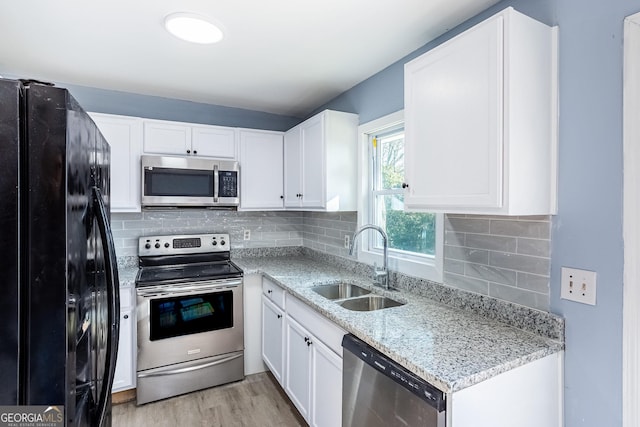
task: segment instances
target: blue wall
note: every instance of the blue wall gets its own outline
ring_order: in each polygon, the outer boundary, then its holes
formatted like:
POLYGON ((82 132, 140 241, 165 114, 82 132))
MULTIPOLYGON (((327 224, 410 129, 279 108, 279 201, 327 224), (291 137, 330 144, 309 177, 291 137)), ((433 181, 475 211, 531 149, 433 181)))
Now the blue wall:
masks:
POLYGON ((622 43, 624 17, 640 10, 640 3, 626 0, 506 0, 454 29, 316 110, 329 108, 359 113, 361 124, 403 108, 403 66, 405 62, 434 47, 508 5, 549 25, 559 25, 560 72, 559 213, 553 219, 551 281, 551 310, 566 317, 565 410, 565 426, 609 427, 622 425, 622 293, 623 261, 622 216, 622 43), (598 274, 597 306, 588 306, 560 299, 560 271, 562 266, 595 270, 598 274))
MULTIPOLYGON (((302 122, 300 118, 279 115, 257 111, 174 99, 101 89, 58 82, 53 82, 58 86, 68 88, 70 92, 79 103, 86 111, 163 120, 167 120, 214 125, 268 130, 285 131, 302 122)), ((6 78, 28 78, 28 76, 17 76, 6 73, 0 73, 6 78)))
POLYGON ((285 131, 299 123, 301 119, 256 111, 159 97, 92 88, 67 84, 59 84, 59 86, 67 87, 83 108, 88 111, 132 116, 165 120, 171 120, 223 126, 285 131))

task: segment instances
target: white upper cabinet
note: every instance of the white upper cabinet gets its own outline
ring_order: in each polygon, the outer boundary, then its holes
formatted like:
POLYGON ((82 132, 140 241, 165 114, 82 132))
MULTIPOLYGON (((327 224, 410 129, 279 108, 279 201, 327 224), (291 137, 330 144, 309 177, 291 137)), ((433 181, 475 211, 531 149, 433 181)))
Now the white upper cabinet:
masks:
POLYGON ((191 125, 187 123, 156 120, 144 120, 144 153, 149 154, 188 155, 236 159, 236 141, 234 128, 203 125, 191 125))
POLYGON ((240 147, 240 174, 241 198, 240 209, 246 210, 251 209, 272 210, 283 209, 283 133, 267 131, 241 129, 239 133, 240 147))
POLYGON ((235 130, 232 128, 216 126, 192 126, 192 154, 200 156, 235 159, 236 157, 236 147, 235 130))
POLYGON ((287 131, 284 136, 284 206, 291 209, 331 211, 351 211, 357 209, 356 190, 357 160, 357 137, 358 115, 349 113, 326 110, 287 131))
POLYGON ((110 177, 111 181, 110 207, 112 212, 141 212, 140 193, 141 188, 140 177, 140 157, 142 149, 142 120, 138 118, 97 113, 88 113, 111 147, 110 177))
POLYGON ((405 65, 405 167, 406 181, 405 210, 456 213, 511 215, 556 214, 557 135, 557 30, 523 15, 511 8, 507 8, 405 65))

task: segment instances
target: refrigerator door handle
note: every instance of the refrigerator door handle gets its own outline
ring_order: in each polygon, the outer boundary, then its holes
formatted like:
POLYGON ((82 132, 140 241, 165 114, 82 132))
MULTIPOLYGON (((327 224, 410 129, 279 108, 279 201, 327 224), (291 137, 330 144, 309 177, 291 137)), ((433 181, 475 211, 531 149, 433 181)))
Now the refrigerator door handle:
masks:
POLYGON ((105 265, 107 280, 108 316, 108 331, 105 367, 101 390, 96 409, 95 426, 103 425, 114 379, 116 358, 118 349, 119 329, 119 282, 115 250, 111 229, 105 204, 100 189, 96 186, 92 188, 96 218, 105 254, 105 265))

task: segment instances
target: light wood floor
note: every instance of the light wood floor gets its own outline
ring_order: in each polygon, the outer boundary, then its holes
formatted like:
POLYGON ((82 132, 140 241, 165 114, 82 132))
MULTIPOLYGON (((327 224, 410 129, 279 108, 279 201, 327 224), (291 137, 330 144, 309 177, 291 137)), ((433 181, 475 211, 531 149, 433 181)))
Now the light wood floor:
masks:
POLYGON ((261 373, 246 377, 245 380, 139 406, 134 405, 136 401, 114 405, 112 411, 112 427, 195 427, 199 426, 242 427, 295 427, 307 425, 269 373, 261 373))

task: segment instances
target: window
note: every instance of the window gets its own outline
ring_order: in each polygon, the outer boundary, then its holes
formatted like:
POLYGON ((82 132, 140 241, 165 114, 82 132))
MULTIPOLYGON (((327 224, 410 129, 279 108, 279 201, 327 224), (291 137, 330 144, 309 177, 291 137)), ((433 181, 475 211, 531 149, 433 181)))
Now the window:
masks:
MULTIPOLYGON (((442 216, 431 213, 419 212, 405 212, 403 198, 405 190, 401 187, 404 180, 404 127, 402 111, 363 125, 359 128, 361 151, 360 159, 363 176, 360 190, 359 225, 371 223, 379 226, 385 230, 388 236, 389 260, 390 268, 410 275, 422 277, 437 281, 442 281, 442 216)), ((378 233, 362 233, 362 242, 358 242, 359 258, 366 262, 382 264, 382 239, 378 233)))

